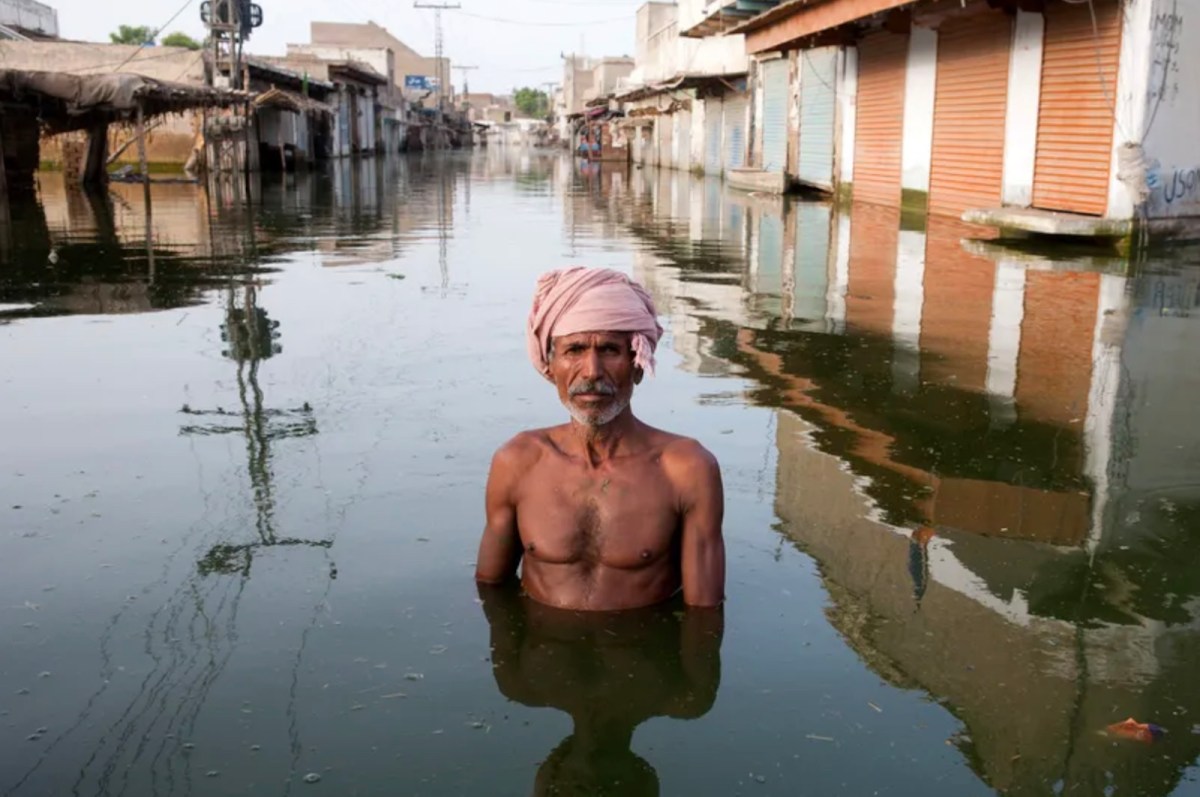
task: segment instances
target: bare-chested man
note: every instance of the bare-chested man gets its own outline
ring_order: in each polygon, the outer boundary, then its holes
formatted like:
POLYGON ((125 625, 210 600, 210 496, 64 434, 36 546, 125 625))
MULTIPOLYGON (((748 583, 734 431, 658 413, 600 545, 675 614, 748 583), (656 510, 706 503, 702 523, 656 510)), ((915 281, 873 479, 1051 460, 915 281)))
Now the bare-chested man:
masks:
POLYGON ((478 555, 476 579, 485 583, 498 583, 514 577, 520 565, 523 588, 535 600, 563 608, 604 611, 637 608, 666 600, 682 588, 685 604, 714 608, 723 600, 725 559, 722 535, 723 489, 717 460, 696 441, 653 428, 635 418, 629 406, 634 388, 653 367, 653 351, 661 334, 650 295, 624 275, 607 269, 572 268, 549 273, 540 279, 528 328, 530 355, 539 371, 553 383, 572 420, 564 425, 521 433, 500 448, 493 460, 486 494, 486 526, 478 555))

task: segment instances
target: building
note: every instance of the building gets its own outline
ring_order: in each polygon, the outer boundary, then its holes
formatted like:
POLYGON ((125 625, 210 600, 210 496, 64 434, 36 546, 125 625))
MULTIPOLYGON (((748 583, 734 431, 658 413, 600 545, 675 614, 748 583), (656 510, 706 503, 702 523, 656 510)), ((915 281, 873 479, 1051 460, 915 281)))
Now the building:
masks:
POLYGON ((1181 78, 1200 67, 1193 41, 1200 41, 1200 26, 1189 24, 1186 10, 1197 0, 1094 0, 1084 3, 1056 0, 1034 3, 932 0, 830 0, 823 2, 696 3, 680 4, 681 36, 743 36, 750 59, 750 131, 726 165, 726 174, 747 187, 781 191, 797 182, 867 201, 1026 232, 1123 238, 1143 219, 1152 231, 1179 235, 1194 231, 1187 220, 1200 218, 1200 170, 1190 138, 1200 126, 1200 87, 1181 78), (704 9, 698 18, 684 20, 688 7, 704 9), (728 168, 740 157, 747 169, 728 168))
POLYGON ((427 101, 428 106, 437 106, 441 100, 448 106, 453 104, 454 94, 451 79, 451 60, 444 57, 439 64, 436 58, 423 56, 396 38, 385 28, 373 22, 361 23, 312 22, 310 29, 311 48, 360 48, 374 50, 384 49, 390 51, 391 55, 387 72, 380 69, 379 65, 367 59, 379 72, 387 75, 409 103, 427 101), (439 85, 439 76, 445 80, 446 86, 439 85))
POLYGON ((57 39, 59 34, 57 10, 35 0, 0 0, 0 40, 50 40, 57 39))
POLYGON ((625 104, 628 119, 619 124, 630 132, 634 162, 719 175, 744 166, 746 138, 750 123, 750 97, 747 87, 748 64, 744 40, 741 36, 685 37, 681 32, 699 26, 705 10, 704 0, 686 0, 682 3, 648 2, 637 11, 637 44, 635 66, 623 91, 616 96, 625 104))

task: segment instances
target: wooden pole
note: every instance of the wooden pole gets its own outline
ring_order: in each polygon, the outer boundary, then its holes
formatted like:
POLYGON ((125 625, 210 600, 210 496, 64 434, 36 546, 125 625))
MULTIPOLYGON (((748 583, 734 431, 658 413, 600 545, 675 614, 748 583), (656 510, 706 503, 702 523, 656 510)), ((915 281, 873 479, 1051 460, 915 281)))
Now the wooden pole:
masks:
POLYGON ((155 277, 155 269, 154 252, 152 238, 152 207, 150 189, 150 178, 146 151, 144 113, 142 106, 139 102, 137 109, 135 134, 137 138, 139 165, 143 180, 144 209, 145 221, 145 242, 148 259, 148 281, 153 284, 155 277))
POLYGON ((6 173, 4 161, 3 134, 3 127, 0 125, 0 202, 4 202, 7 200, 8 192, 6 173))
POLYGON ((108 124, 98 124, 90 129, 88 133, 88 148, 82 180, 84 184, 104 185, 108 180, 107 167, 110 161, 107 154, 108 144, 108 124))
POLYGON ((8 197, 7 182, 4 160, 3 135, 3 120, 0 120, 0 261, 9 262, 12 249, 11 220, 8 197))

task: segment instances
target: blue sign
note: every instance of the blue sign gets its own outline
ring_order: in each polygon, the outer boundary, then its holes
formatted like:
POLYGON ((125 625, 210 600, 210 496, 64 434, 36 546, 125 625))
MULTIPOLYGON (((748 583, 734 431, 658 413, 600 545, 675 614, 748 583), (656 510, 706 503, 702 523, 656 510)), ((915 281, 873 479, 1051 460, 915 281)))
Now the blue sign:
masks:
POLYGON ((405 88, 417 90, 431 90, 431 84, 436 82, 427 76, 417 75, 405 75, 405 88))

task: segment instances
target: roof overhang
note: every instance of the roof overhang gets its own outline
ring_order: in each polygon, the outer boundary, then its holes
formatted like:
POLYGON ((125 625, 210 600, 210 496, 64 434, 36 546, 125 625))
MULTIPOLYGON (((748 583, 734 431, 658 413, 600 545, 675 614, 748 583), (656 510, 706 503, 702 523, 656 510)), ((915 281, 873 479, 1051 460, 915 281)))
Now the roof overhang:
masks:
POLYGON ((666 81, 636 87, 616 96, 618 100, 624 102, 631 102, 675 91, 720 86, 728 90, 738 90, 731 82, 745 78, 748 73, 742 72, 711 74, 684 74, 678 75, 666 81))
POLYGON ((728 32, 746 36, 746 53, 755 54, 766 52, 832 32, 846 25, 889 13, 906 6, 914 5, 918 0, 786 0, 774 8, 734 27, 728 32))
POLYGON ((680 36, 694 38, 702 38, 734 32, 738 26, 778 6, 781 0, 724 0, 724 2, 709 3, 709 10, 700 22, 687 29, 680 32, 680 36))

